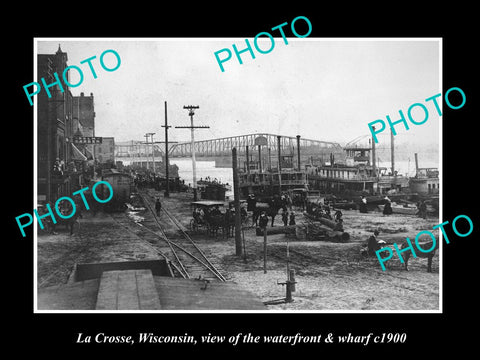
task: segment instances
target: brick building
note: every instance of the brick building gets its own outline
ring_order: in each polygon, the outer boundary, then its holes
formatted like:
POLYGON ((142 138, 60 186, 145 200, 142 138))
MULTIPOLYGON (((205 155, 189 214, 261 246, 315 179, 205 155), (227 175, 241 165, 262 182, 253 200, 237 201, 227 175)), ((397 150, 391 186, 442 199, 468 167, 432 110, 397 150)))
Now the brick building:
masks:
POLYGON ((94 98, 93 93, 90 93, 90 96, 84 96, 84 92, 81 92, 80 96, 73 96, 73 112, 74 124, 78 126, 78 122, 80 124, 82 132, 84 136, 95 136, 95 119, 94 102, 94 98))
MULTIPOLYGON (((85 96, 83 92, 81 92, 80 96, 73 96, 73 123, 75 134, 79 136, 94 137, 95 135, 95 122, 94 99, 93 93, 90 93, 90 96, 85 96)), ((92 160, 96 158, 95 149, 95 145, 89 145, 79 145, 77 146, 87 158, 92 160)))
MULTIPOLYGON (((68 86, 63 80, 63 72, 67 66, 68 57, 67 53, 63 52, 60 46, 55 54, 37 54, 37 83, 43 77, 47 85, 53 85, 48 87, 51 97, 48 97, 47 89, 43 89, 37 95, 37 193, 39 202, 53 202, 61 196, 71 196, 72 192, 81 187, 82 181, 83 163, 87 159, 77 147, 66 138, 72 138, 77 128, 74 119, 74 111, 75 99, 68 86)), ((66 76, 68 82, 69 76, 67 71, 66 76)), ((93 95, 92 97, 92 109, 93 107, 93 95)))

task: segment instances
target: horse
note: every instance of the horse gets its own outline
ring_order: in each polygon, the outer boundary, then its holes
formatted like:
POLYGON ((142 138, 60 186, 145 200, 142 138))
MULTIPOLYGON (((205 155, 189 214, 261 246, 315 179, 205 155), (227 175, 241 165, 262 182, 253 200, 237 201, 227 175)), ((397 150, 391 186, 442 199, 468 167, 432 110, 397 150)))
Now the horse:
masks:
POLYGON ((258 219, 262 211, 265 211, 267 216, 271 217, 271 226, 274 227, 274 220, 280 209, 286 210, 286 200, 281 198, 279 195, 274 195, 272 198, 268 199, 266 205, 268 206, 262 205, 264 206, 257 206, 260 204, 257 204, 253 214, 253 220, 257 226, 258 223, 258 219))
POLYGON ((225 212, 224 216, 223 233, 228 238, 234 234, 235 226, 235 214, 229 209, 228 208, 225 212))
POLYGON ((206 213, 205 216, 205 220, 207 225, 208 233, 215 236, 216 237, 218 233, 218 229, 221 228, 223 232, 224 230, 224 223, 225 223, 223 214, 213 214, 206 213))
MULTIPOLYGON (((437 248, 438 248, 438 244, 436 244, 434 248, 430 251, 426 253, 425 252, 415 251, 416 257, 424 258, 428 258, 427 268, 427 272, 432 272, 432 260, 437 248)), ((411 251, 407 251, 404 258, 404 266, 406 271, 408 271, 408 261, 411 255, 411 251)), ((422 249, 431 249, 433 245, 433 241, 429 241, 418 245, 420 245, 422 249)), ((402 244, 401 249, 408 248, 406 247, 411 246, 406 242, 402 244)))

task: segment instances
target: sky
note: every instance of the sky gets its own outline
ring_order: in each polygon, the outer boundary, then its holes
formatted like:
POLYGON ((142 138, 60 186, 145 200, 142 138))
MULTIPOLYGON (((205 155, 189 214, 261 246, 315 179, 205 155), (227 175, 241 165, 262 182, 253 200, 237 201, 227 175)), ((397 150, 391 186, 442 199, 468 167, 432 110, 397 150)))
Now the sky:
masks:
MULTIPOLYGON (((401 124, 397 125, 396 145, 412 142, 438 144, 442 117, 438 116, 432 104, 426 105, 425 99, 441 92, 441 44, 439 39, 356 39, 288 38, 288 45, 281 38, 276 38, 273 50, 267 54, 261 54, 253 46, 253 39, 249 39, 255 55, 253 60, 248 51, 241 55, 244 64, 238 63, 231 45, 236 43, 238 50, 246 47, 245 38, 172 38, 113 39, 37 38, 37 54, 54 54, 59 46, 68 56, 68 65, 80 66, 85 78, 79 86, 70 89, 74 96, 93 93, 96 113, 95 136, 114 136, 116 141, 144 140, 144 133, 155 132, 155 141, 164 141, 164 101, 168 103, 169 141, 190 141, 190 130, 173 128, 191 124, 185 105, 197 105, 193 124, 211 127, 194 131, 196 140, 209 139, 261 132, 290 136, 300 135, 304 138, 338 142, 342 145, 360 136, 369 134, 368 123, 391 115, 392 121, 400 118, 399 109, 406 113, 411 104, 424 103, 429 111, 429 119, 422 125, 411 125, 408 131, 401 124), (122 59, 118 70, 110 72, 103 70, 99 62, 100 54, 109 49, 115 50, 122 59), (221 71, 213 53, 225 48, 232 50, 232 58, 223 64, 225 71, 221 71), (87 65, 80 62, 95 55, 96 59, 91 61, 98 76, 94 79, 87 65)), ((116 62, 113 54, 107 53, 104 58, 106 66, 113 67, 116 62)), ((389 130, 379 134, 379 144, 391 141, 389 130)), ((271 44, 268 38, 260 38, 259 47, 267 50, 271 44)), ((71 83, 77 82, 76 73, 72 70, 71 83)), ((422 113, 413 112, 413 116, 423 117, 422 113)))

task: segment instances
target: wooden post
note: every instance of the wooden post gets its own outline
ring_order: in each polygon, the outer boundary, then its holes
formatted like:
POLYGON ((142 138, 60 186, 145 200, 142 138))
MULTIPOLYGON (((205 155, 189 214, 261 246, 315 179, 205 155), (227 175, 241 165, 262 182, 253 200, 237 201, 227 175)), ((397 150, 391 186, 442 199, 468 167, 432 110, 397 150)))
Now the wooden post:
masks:
POLYGON ((290 269, 289 272, 289 280, 291 283, 290 288, 292 293, 296 291, 295 280, 295 271, 294 269, 290 269))
POLYGON ((168 144, 168 128, 171 126, 168 126, 167 117, 167 101, 164 102, 165 108, 165 125, 164 123, 165 131, 165 165, 166 185, 166 189, 164 193, 164 197, 169 197, 169 164, 168 151, 169 153, 168 144))
POLYGON ((200 107, 198 106, 194 106, 190 105, 188 106, 184 106, 183 108, 189 110, 189 114, 191 122, 191 126, 175 126, 175 128, 187 128, 191 130, 191 149, 192 159, 193 181, 193 187, 194 201, 197 201, 197 192, 196 169, 195 146, 194 133, 194 129, 201 128, 209 128, 209 126, 195 126, 193 125, 193 121, 194 109, 198 109, 200 107))
POLYGON ((240 196, 238 175, 237 156, 237 151, 235 147, 232 150, 232 162, 233 172, 234 194, 235 218, 235 242, 236 256, 242 256, 242 247, 241 228, 241 224, 240 201, 240 196))
POLYGON ((246 249, 245 239, 244 234, 244 230, 243 228, 241 229, 242 233, 243 249, 243 256, 244 262, 247 262, 246 249))
POLYGON ((289 255, 289 242, 287 237, 286 246, 286 250, 287 266, 287 283, 290 279, 290 272, 289 255))
POLYGON ((267 233, 266 228, 267 227, 263 228, 264 236, 264 272, 266 275, 267 271, 267 233))

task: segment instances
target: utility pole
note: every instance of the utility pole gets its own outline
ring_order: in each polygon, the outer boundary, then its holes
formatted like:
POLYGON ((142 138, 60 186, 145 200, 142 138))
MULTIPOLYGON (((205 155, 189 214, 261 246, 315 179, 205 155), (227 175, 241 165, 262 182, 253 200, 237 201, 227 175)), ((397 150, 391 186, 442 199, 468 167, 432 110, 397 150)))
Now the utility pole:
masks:
POLYGON ((233 175, 234 195, 235 217, 235 242, 236 256, 241 256, 242 254, 241 224, 240 203, 240 195, 238 174, 237 153, 237 149, 234 147, 232 150, 232 161, 233 175))
POLYGON ((153 136, 156 134, 154 133, 150 133, 151 137, 152 151, 152 156, 153 170, 153 174, 155 174, 155 167, 154 150, 154 145, 153 136))
POLYGON ((153 169, 153 173, 155 173, 155 169, 154 154, 153 155, 154 148, 153 135, 155 135, 155 133, 147 133, 143 136, 146 138, 146 154, 145 154, 147 161, 147 171, 148 169, 148 146, 149 142, 148 141, 148 136, 151 136, 152 143, 151 141, 152 147, 152 153, 153 169))
POLYGON ((189 114, 191 121, 191 125, 189 126, 175 126, 175 128, 186 128, 191 129, 191 143, 192 161, 193 179, 193 183, 194 201, 197 201, 197 191, 196 172, 196 168, 195 149, 194 130, 198 128, 209 128, 209 126, 195 126, 193 125, 193 121, 194 109, 198 109, 199 107, 200 106, 195 106, 190 105, 182 107, 189 110, 189 114))
POLYGON ((148 139, 149 133, 147 133, 143 136, 146 138, 146 142, 143 144, 147 144, 145 146, 145 151, 146 167, 147 171, 148 169, 148 139))
POLYGON ((167 119, 167 103, 166 101, 164 102, 165 106, 165 125, 161 126, 165 128, 165 165, 166 185, 166 189, 164 195, 164 197, 169 197, 169 162, 168 155, 169 151, 168 146, 168 129, 172 126, 168 126, 167 119))

